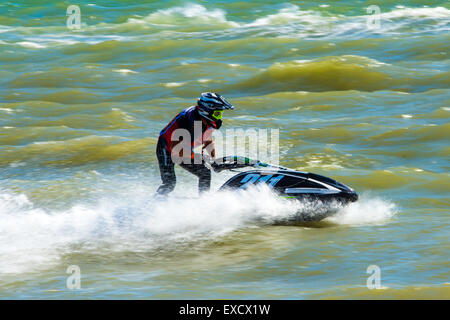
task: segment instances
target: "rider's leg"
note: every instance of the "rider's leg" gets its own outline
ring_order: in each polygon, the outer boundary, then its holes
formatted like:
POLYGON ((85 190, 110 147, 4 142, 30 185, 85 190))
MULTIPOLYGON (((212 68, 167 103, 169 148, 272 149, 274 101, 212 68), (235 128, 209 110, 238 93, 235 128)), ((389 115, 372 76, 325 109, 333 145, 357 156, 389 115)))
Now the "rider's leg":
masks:
POLYGON ((174 164, 171 158, 170 153, 168 153, 164 146, 164 142, 162 140, 158 140, 156 152, 158 160, 161 177, 162 183, 157 190, 157 194, 167 194, 173 191, 175 187, 176 183, 176 177, 174 168, 174 164))
POLYGON ((199 182, 198 186, 200 195, 202 193, 210 190, 211 180, 211 171, 203 164, 180 164, 181 167, 187 170, 198 177, 199 178, 199 182))

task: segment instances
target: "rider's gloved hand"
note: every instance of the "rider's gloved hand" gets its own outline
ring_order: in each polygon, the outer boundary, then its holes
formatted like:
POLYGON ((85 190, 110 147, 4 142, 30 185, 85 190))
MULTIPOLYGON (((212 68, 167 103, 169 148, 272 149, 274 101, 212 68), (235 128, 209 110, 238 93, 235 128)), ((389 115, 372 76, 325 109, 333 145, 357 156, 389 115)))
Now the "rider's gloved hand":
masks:
POLYGON ((220 169, 220 165, 218 164, 214 161, 210 163, 211 168, 216 172, 220 172, 219 167, 220 169))
POLYGON ((220 166, 215 160, 215 159, 206 154, 203 154, 203 161, 204 165, 210 169, 210 170, 214 170, 216 172, 221 172, 218 170, 220 167, 220 166))

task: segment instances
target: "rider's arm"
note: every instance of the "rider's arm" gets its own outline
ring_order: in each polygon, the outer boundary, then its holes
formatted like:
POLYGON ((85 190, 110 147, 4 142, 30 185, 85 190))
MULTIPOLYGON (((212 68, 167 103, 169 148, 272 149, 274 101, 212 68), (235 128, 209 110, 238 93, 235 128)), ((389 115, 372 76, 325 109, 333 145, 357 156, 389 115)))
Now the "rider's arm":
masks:
POLYGON ((202 149, 206 149, 206 150, 210 156, 214 159, 215 159, 216 155, 214 142, 211 137, 211 140, 205 141, 202 149))

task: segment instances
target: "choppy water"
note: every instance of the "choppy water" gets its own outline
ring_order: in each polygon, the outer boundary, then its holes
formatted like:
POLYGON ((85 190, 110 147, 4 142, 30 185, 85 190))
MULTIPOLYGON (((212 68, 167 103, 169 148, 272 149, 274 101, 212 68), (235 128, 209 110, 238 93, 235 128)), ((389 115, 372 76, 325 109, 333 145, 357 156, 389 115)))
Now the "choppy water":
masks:
MULTIPOLYGON (((449 55, 450 6, 445 1, 382 1, 380 29, 368 29, 366 9, 373 1, 286 2, 264 1, 78 1, 81 11, 81 31, 66 28, 66 10, 71 1, 1 1, 0 7, 0 298, 277 298, 450 298, 449 243, 449 55), (180 110, 192 104, 201 91, 220 91, 237 107, 226 115, 224 128, 280 128, 281 165, 330 176, 356 189, 362 198, 323 223, 303 225, 273 225, 273 221, 293 215, 299 209, 290 202, 256 190, 241 194, 209 194, 194 200, 196 179, 178 169, 179 184, 173 196, 166 202, 151 202, 150 198, 160 182, 154 150, 158 131, 180 110), (83 277, 80 291, 66 289, 67 266, 79 265, 83 277), (369 290, 366 286, 368 265, 379 265, 383 290, 369 290)), ((229 175, 213 175, 213 189, 219 187, 229 175)))

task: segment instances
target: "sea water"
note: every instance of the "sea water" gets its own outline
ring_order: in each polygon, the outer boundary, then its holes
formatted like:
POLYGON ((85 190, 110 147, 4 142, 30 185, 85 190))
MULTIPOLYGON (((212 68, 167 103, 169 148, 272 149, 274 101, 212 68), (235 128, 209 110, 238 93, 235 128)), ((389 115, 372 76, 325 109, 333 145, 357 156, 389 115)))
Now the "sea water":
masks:
POLYGON ((1 1, 0 6, 0 298, 64 299, 105 298, 185 299, 450 298, 449 243, 449 99, 449 55, 450 5, 444 1, 359 1, 160 1, 24 1, 1 1), (152 196, 160 182, 155 150, 158 133, 179 111, 194 104, 201 92, 212 91, 221 93, 237 108, 224 112, 223 134, 226 129, 279 129, 279 165, 329 176, 357 190, 359 201, 338 209, 334 216, 319 223, 276 224, 310 207, 277 197, 264 189, 251 189, 244 192, 215 192, 231 173, 213 174, 212 192, 197 197, 197 178, 177 167, 178 186, 167 200, 155 200, 152 196), (368 287, 371 265, 379 269, 380 290, 368 287), (80 271, 79 287, 67 285, 74 269, 80 271), (79 21, 71 19, 70 5, 78 5, 79 21))

